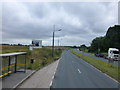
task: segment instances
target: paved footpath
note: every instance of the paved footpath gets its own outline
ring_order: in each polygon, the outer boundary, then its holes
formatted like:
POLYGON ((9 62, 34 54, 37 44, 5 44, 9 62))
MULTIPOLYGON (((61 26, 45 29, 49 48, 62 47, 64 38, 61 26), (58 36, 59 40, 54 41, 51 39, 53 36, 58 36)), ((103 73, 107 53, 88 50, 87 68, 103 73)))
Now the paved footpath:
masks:
POLYGON ((35 71, 33 70, 26 70, 26 73, 22 72, 13 73, 9 76, 4 78, 1 80, 0 79, 0 83, 2 83, 2 88, 15 88, 27 78, 32 75, 35 71))
POLYGON ((56 61, 53 63, 47 66, 42 69, 39 70, 28 79, 24 82, 18 87, 16 88, 49 88, 54 76, 56 71, 57 66, 58 66, 59 61, 60 60, 56 61))

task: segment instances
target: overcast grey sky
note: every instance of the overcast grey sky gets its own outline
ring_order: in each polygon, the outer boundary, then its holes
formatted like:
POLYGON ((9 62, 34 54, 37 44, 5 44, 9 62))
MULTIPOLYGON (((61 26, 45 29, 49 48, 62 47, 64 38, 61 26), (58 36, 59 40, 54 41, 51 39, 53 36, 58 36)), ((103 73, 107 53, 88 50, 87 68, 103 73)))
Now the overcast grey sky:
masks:
POLYGON ((39 39, 43 40, 43 45, 49 45, 49 47, 52 43, 52 35, 53 27, 54 23, 56 26, 56 30, 62 28, 62 32, 55 32, 56 40, 55 38, 55 42, 56 46, 58 43, 58 39, 60 39, 61 45, 79 45, 84 44, 89 45, 94 38, 100 36, 104 36, 108 28, 118 23, 118 3, 116 2, 66 2, 8 2, 10 3, 4 2, 2 8, 2 39, 2 43, 15 43, 30 44, 32 39, 39 39))

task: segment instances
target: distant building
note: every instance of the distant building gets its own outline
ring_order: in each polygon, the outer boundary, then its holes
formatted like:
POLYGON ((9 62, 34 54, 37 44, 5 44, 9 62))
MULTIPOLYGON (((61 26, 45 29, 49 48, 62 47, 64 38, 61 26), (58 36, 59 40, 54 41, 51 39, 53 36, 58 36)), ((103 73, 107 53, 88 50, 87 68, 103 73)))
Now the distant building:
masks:
POLYGON ((42 48, 42 40, 32 40, 32 42, 29 48, 29 50, 32 50, 34 48, 42 48))

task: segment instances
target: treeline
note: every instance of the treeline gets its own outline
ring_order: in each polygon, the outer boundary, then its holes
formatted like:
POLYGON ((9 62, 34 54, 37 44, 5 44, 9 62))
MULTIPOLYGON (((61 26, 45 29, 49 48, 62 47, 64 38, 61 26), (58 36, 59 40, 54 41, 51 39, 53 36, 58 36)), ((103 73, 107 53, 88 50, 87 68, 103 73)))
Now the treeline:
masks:
POLYGON ((91 46, 89 48, 89 52, 96 52, 94 53, 99 52, 107 52, 109 48, 118 48, 120 51, 120 25, 116 25, 112 27, 109 27, 106 34, 106 35, 102 37, 103 36, 99 37, 96 37, 96 38, 92 40, 91 46))
POLYGON ((28 45, 24 45, 19 43, 17 44, 10 44, 2 43, 4 44, 0 44, 1 45, 5 45, 16 46, 30 46, 28 45))

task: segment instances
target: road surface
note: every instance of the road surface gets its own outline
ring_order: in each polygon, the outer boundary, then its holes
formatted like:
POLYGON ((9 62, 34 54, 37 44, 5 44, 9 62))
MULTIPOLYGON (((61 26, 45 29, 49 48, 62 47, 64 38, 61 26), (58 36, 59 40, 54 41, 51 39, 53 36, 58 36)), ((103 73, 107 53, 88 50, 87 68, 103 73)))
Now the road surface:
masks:
POLYGON ((58 67, 56 71, 55 77, 53 81, 52 88, 118 88, 118 83, 112 79, 108 77, 108 76, 101 72, 96 69, 89 64, 79 58, 73 54, 68 51, 64 51, 62 55, 62 57, 60 61, 59 62, 58 67))
MULTIPOLYGON (((74 51, 81 54, 86 55, 90 57, 95 58, 95 59, 103 61, 108 63, 108 60, 103 58, 97 57, 93 55, 83 52, 81 52, 76 49, 74 49, 74 51)), ((115 65, 120 66, 120 61, 115 61, 112 63, 111 64, 115 65)))

